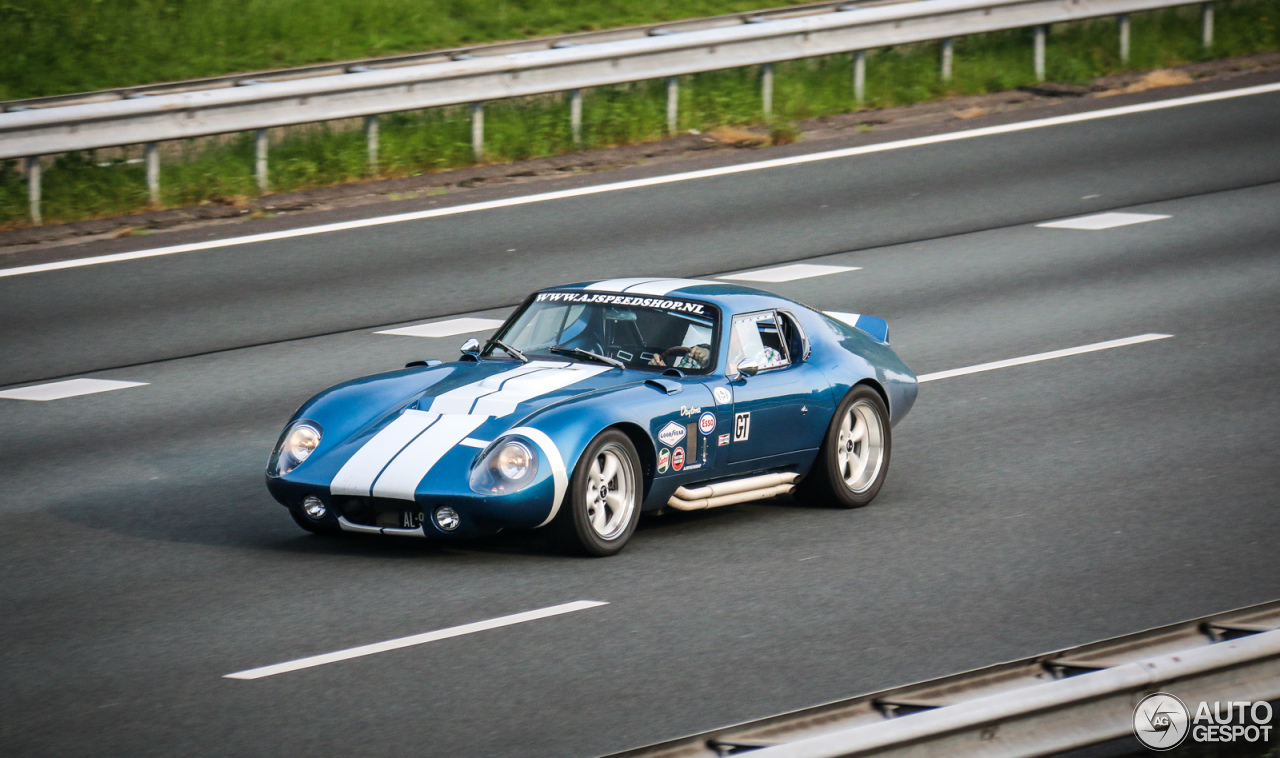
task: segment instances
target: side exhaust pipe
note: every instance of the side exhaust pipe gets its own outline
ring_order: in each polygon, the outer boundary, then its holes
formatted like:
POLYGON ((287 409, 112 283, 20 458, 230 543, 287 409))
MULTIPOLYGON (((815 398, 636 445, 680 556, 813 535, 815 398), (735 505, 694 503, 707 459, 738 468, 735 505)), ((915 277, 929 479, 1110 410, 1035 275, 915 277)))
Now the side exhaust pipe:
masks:
POLYGON ((797 473, 776 473, 723 482, 693 488, 679 487, 668 501, 668 505, 679 510, 688 511, 700 510, 770 498, 794 491, 797 473))

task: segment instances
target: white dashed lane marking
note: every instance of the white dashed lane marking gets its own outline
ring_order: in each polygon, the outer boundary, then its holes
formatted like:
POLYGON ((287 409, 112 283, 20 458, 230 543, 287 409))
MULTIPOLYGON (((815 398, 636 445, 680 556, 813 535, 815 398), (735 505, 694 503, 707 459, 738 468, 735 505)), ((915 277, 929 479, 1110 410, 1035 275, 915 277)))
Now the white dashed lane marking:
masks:
POLYGON ((224 675, 224 678, 252 680, 289 672, 422 644, 588 609, 609 604, 601 601, 576 601, 570 603, 539 609, 386 641, 224 675))
POLYGON ((812 264, 793 264, 783 266, 716 277, 721 280, 778 283, 859 270, 859 267, 812 264))
POLYGON ((0 398, 31 401, 49 401, 146 385, 148 383, 97 379, 73 379, 0 391, 0 398))
POLYGON ((1169 338, 1173 336, 1168 334, 1146 334, 1137 336, 1054 351, 948 370, 919 376, 918 382, 925 382, 982 372, 1092 352, 1104 350, 1169 338))
POLYGON ((502 325, 503 321, 493 319, 466 317, 374 332, 377 334, 426 338, 436 338, 492 330, 502 325))
POLYGON ((1101 230, 1171 218, 1167 215, 1114 212, 1104 213, 1039 224, 1037 226, 1043 228, 1054 228, 1080 230, 1101 230))

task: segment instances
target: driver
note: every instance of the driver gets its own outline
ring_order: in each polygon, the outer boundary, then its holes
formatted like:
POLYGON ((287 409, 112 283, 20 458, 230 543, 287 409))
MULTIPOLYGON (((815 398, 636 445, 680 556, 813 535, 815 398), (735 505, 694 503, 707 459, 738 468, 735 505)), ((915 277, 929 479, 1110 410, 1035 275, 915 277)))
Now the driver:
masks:
POLYGON ((652 366, 664 366, 685 369, 703 369, 709 364, 710 354, 710 347, 707 343, 689 347, 679 346, 670 348, 654 356, 648 363, 652 366))

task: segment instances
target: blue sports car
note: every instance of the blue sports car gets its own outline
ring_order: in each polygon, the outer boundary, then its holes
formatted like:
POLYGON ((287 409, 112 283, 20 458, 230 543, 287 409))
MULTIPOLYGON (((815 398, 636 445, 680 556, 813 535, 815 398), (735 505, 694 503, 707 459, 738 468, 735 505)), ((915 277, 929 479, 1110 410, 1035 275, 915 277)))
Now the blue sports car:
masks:
POLYGON ((532 294, 485 345, 468 339, 457 362, 413 362, 404 369, 354 380, 323 391, 304 404, 286 426, 268 462, 267 487, 304 530, 448 538, 483 536, 507 528, 537 528, 564 551, 597 556, 616 554, 629 541, 642 511, 706 509, 794 493, 800 498, 845 507, 864 506, 873 500, 885 480, 891 452, 891 430, 910 410, 917 393, 916 377, 888 345, 888 325, 881 319, 849 313, 822 313, 781 296, 746 287, 703 280, 632 278, 556 287, 532 294))

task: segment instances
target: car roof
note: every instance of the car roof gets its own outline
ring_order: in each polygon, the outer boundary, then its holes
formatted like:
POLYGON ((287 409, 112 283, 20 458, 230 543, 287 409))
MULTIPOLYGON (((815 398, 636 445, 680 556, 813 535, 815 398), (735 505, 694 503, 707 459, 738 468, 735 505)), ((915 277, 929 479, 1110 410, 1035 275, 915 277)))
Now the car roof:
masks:
POLYGON ((635 277, 583 282, 547 288, 560 291, 575 290, 613 294, 655 297, 667 296, 700 300, 717 306, 727 313, 741 313, 784 305, 807 307, 797 302, 770 292, 746 286, 710 280, 651 277, 635 277))

